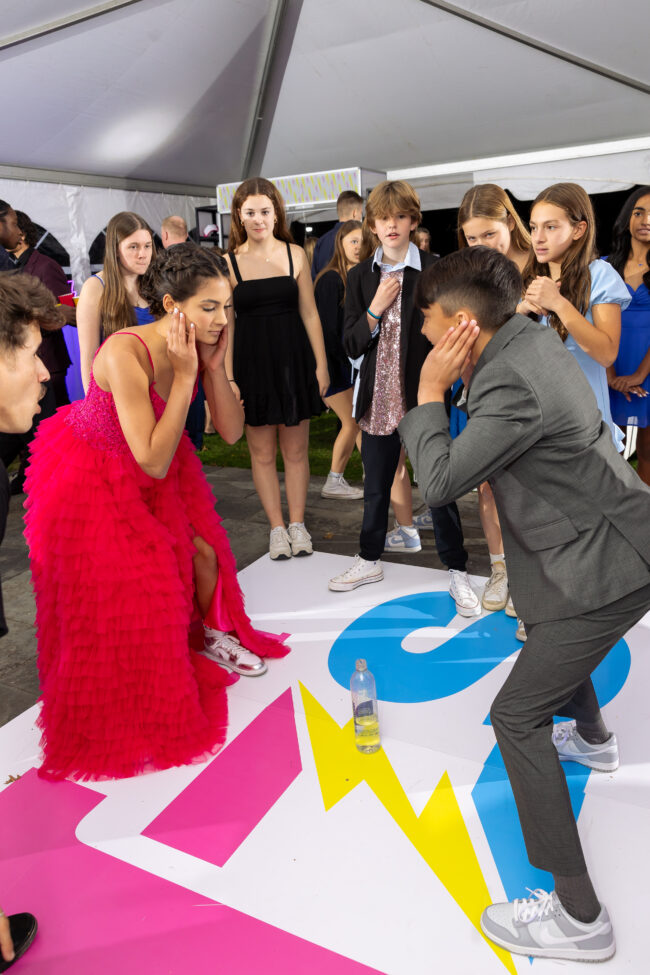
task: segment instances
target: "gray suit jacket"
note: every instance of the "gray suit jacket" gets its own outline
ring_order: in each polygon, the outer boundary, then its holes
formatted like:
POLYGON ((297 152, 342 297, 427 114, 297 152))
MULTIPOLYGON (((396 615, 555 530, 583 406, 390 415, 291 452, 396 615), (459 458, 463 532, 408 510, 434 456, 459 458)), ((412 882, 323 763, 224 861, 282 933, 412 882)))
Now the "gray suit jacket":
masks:
POLYGON ((398 430, 414 467, 421 492, 431 506, 447 505, 487 479, 493 488, 502 529, 511 592, 517 613, 527 623, 563 619, 593 610, 650 583, 650 491, 615 449, 610 431, 602 421, 593 392, 575 358, 564 347, 555 331, 516 314, 497 331, 480 356, 469 386, 467 404, 469 423, 459 437, 452 441, 444 404, 427 403, 407 413, 398 430))

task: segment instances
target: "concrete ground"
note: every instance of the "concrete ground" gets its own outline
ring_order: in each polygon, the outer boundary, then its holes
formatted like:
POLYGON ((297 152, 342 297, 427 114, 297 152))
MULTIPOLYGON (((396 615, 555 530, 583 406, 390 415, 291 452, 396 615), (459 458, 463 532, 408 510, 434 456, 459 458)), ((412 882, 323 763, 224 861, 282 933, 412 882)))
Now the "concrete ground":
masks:
MULTIPOLYGON (((26 546, 22 534, 22 497, 13 498, 4 542, 0 551, 0 568, 9 633, 0 643, 0 725, 4 724, 34 704, 39 694, 34 626, 34 602, 31 589, 26 546)), ((250 470, 208 467, 205 472, 217 499, 217 509, 222 517, 240 570, 268 552, 269 528, 254 488, 250 470)), ((322 499, 319 494, 325 478, 312 476, 308 495, 306 521, 316 550, 336 554, 353 556, 358 550, 358 536, 361 523, 362 501, 336 501, 322 499)), ((476 492, 468 495, 459 502, 467 550, 469 554, 468 571, 473 574, 489 575, 489 557, 479 521, 476 492)), ((423 532, 422 537, 422 552, 412 555, 385 555, 388 561, 443 568, 437 554, 432 532, 423 532)), ((423 505, 415 488, 414 504, 416 510, 423 505)))

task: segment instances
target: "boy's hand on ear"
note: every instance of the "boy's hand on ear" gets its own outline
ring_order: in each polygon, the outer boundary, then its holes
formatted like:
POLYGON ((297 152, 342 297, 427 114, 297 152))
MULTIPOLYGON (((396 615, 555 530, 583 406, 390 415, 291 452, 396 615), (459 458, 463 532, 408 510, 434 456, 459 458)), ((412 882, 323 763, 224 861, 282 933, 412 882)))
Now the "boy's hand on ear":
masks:
POLYGON ((457 327, 450 329, 436 344, 425 360, 421 371, 418 392, 418 403, 443 402, 445 393, 456 381, 468 366, 469 355, 480 332, 477 323, 473 320, 461 322, 457 327))

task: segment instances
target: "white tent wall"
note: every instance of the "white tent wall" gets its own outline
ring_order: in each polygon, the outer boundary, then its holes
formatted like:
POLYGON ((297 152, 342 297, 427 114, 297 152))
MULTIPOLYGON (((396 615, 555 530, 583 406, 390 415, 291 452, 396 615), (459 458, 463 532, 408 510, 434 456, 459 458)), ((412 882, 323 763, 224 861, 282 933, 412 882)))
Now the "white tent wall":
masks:
POLYGON ((472 186, 487 183, 495 183, 509 190, 519 200, 532 200, 546 187, 557 182, 574 182, 580 184, 590 195, 631 189, 635 185, 650 184, 650 147, 644 151, 608 152, 598 155, 588 155, 595 148, 590 146, 581 154, 579 146, 569 157, 544 161, 537 161, 525 162, 526 154, 522 154, 518 165, 484 165, 472 171, 471 162, 457 164, 457 172, 439 173, 440 166, 420 167, 388 171, 388 179, 405 179, 411 182, 419 194, 423 210, 445 209, 459 206, 463 196, 472 186))
POLYGON ((159 233, 162 219, 171 214, 183 216, 191 228, 195 222, 195 206, 213 204, 216 198, 197 197, 129 190, 7 179, 0 179, 0 198, 11 204, 13 208, 27 213, 33 221, 44 227, 63 245, 70 255, 71 273, 77 292, 90 273, 89 249, 94 239, 105 227, 112 216, 121 211, 134 211, 144 218, 154 231, 159 233))

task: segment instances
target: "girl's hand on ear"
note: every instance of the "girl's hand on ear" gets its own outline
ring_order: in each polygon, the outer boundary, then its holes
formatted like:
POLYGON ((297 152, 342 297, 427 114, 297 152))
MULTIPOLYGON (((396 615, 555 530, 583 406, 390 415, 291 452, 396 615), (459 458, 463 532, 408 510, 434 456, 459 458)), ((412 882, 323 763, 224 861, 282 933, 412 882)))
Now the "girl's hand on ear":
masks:
POLYGON ((172 314, 171 323, 167 335, 167 354, 172 366, 175 378, 187 378, 194 382, 198 368, 198 359, 196 345, 195 325, 191 322, 187 330, 185 315, 176 308, 172 314))
POLYGON ((219 335, 215 345, 197 341, 197 349, 202 368, 207 369, 212 372, 222 367, 225 360, 225 356, 228 344, 228 329, 224 326, 219 335))
POLYGON ((524 301, 529 302, 545 311, 552 312, 557 310, 563 300, 559 288, 559 282, 553 281, 550 277, 542 276, 538 276, 530 284, 525 294, 524 301))

